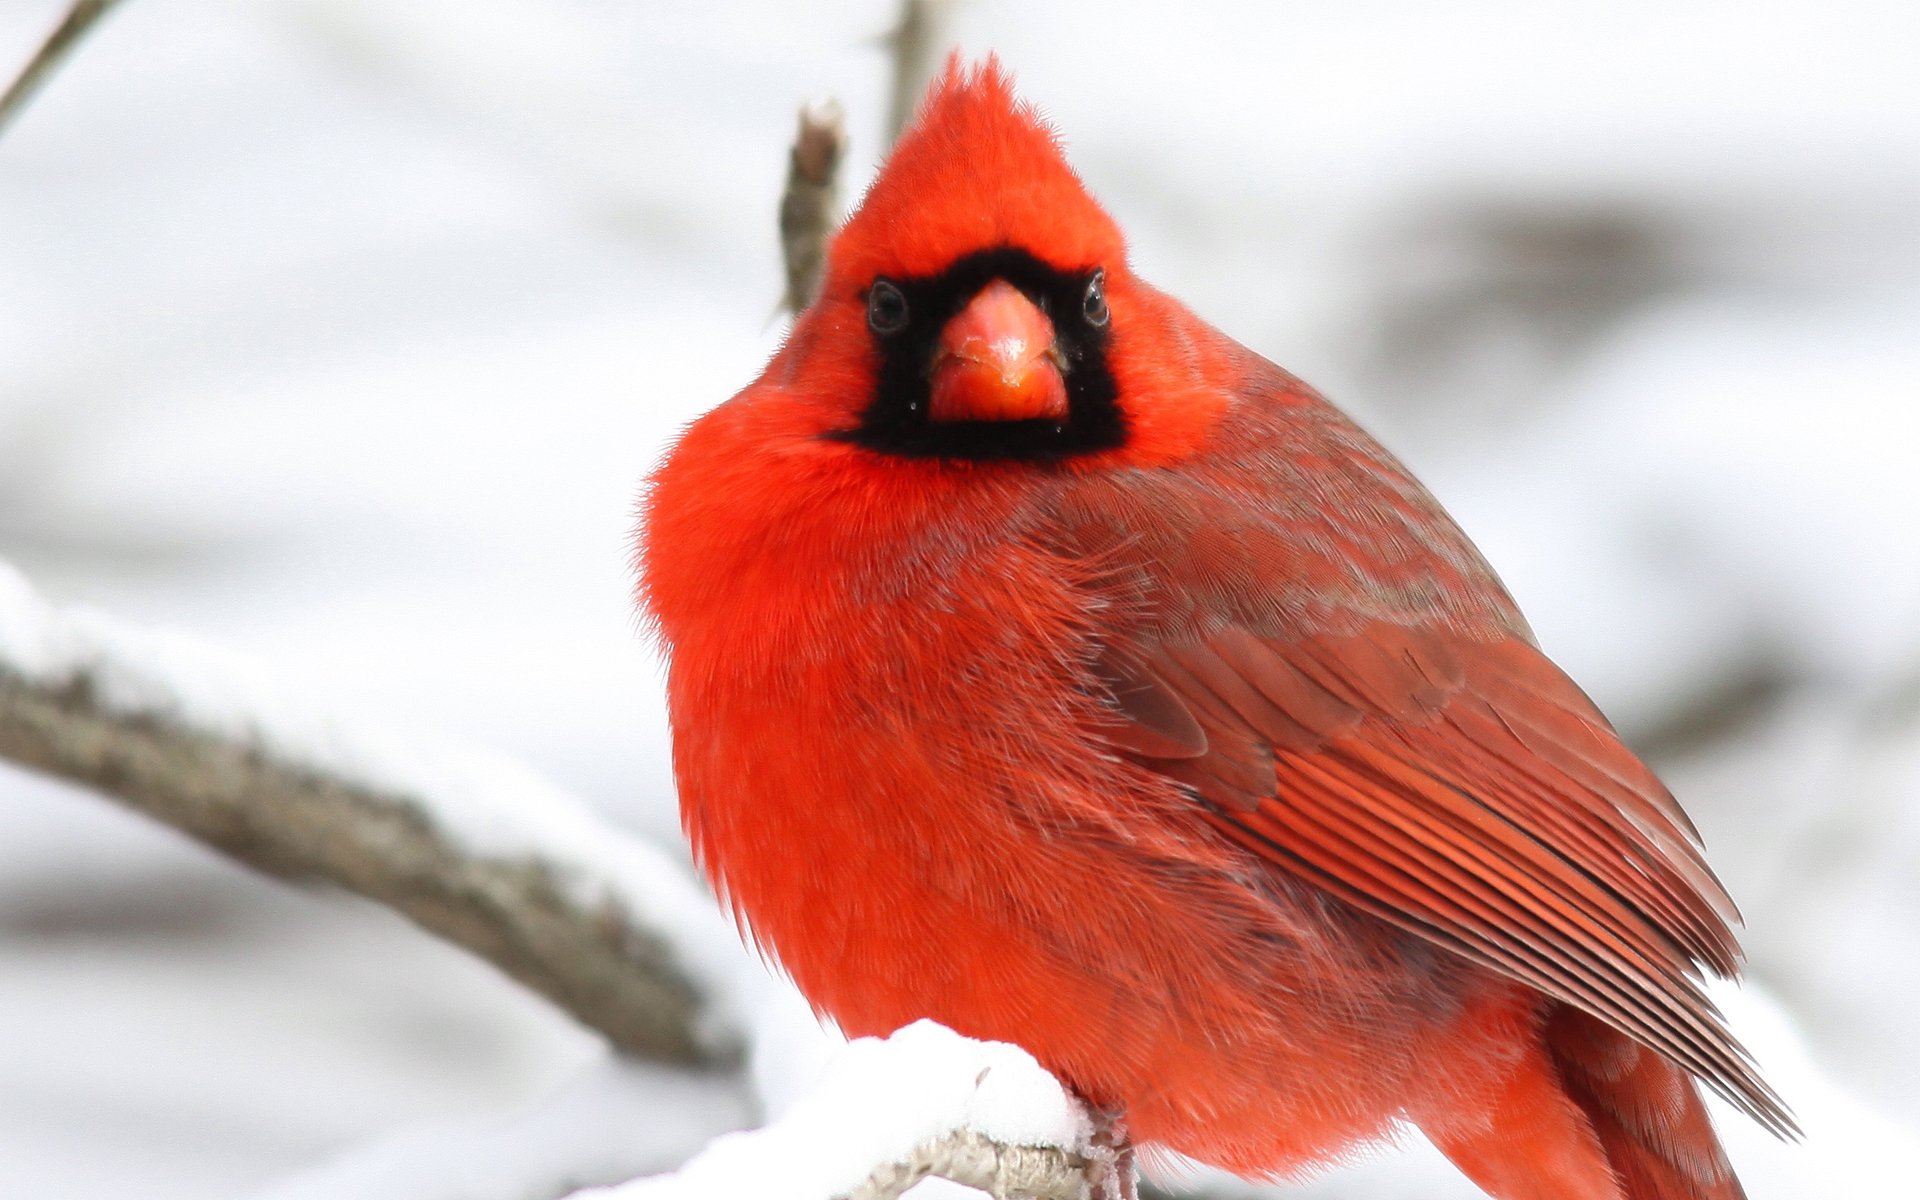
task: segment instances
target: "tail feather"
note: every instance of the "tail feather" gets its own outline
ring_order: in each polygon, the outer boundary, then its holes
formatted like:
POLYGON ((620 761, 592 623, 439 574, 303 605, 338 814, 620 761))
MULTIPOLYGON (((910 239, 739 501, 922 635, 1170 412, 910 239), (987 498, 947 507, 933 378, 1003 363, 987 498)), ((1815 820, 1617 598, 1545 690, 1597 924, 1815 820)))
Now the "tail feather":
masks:
POLYGON ((1692 1076, 1654 1051, 1581 1011, 1557 1005, 1545 1027, 1546 1046, 1568 1095, 1589 1120, 1628 1200, 1745 1200, 1745 1195, 1721 1146, 1692 1076))

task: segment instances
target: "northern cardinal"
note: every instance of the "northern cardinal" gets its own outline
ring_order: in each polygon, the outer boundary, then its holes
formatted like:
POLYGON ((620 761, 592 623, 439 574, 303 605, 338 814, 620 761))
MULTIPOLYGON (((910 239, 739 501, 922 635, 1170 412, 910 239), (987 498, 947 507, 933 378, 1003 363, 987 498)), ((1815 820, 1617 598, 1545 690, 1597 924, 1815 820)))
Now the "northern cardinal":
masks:
POLYGON ((734 914, 820 1011, 852 1035, 884 1034, 918 1018, 1023 1047, 1132 1138, 1255 1178, 1298 1173, 1412 1123, 1490 1195, 1507 1200, 1727 1200, 1742 1194, 1703 1108, 1696 1080, 1781 1134, 1793 1121, 1703 993, 1700 972, 1736 972, 1735 911, 1677 802, 1535 641, 1495 574, 1439 505, 1392 456, 1306 386, 1133 275, 1123 238, 994 60, 970 69, 954 60, 830 249, 821 291, 757 381, 689 427, 649 480, 639 554, 641 603, 667 655, 674 760, 685 827, 697 859, 734 914))

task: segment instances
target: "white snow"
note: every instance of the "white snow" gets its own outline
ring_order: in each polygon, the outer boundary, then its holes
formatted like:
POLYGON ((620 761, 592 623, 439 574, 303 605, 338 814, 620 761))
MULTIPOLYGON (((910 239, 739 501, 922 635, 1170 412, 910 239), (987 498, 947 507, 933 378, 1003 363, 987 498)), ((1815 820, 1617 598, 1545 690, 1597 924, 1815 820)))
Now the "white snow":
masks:
POLYGON ((876 1167, 905 1159, 916 1147, 950 1131, 971 1130, 1008 1145, 1051 1146, 1084 1153, 1091 1130, 1081 1109, 1031 1056, 1016 1046, 974 1041, 923 1020, 882 1039, 857 1039, 847 1045, 800 1102, 763 1128, 720 1137, 676 1173, 578 1194, 577 1200, 711 1200, 718 1197, 753 1197, 757 1200, 828 1200, 861 1184, 876 1167))

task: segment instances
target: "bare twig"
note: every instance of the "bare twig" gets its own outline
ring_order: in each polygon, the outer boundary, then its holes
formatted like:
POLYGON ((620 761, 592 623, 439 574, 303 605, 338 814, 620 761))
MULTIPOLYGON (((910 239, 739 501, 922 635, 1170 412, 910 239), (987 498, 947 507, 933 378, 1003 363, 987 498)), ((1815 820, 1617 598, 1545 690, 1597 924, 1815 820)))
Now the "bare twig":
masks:
POLYGON ((997 1200, 1089 1200, 1105 1167, 1095 1161, 1055 1147, 1009 1145, 993 1141, 974 1131, 962 1129, 922 1144, 905 1160, 881 1166, 842 1200, 897 1200, 927 1177, 937 1177, 986 1192, 997 1200))
POLYGON ((779 225, 786 278, 785 309, 796 314, 810 303, 818 287, 824 261, 826 240, 837 218, 839 169, 847 146, 844 119, 839 103, 830 100, 802 108, 780 207, 779 225))
MULTIPOLYGON (((818 288, 826 241, 837 219, 839 170, 846 146, 844 115, 837 102, 830 100, 802 108, 780 206, 779 225, 786 283, 782 306, 790 313, 798 314, 812 299, 818 288)), ((945 26, 957 0, 904 0, 898 25, 886 35, 892 68, 886 142, 891 146, 909 122, 951 43, 945 26)))
POLYGON ((118 0, 74 0, 63 18, 0 96, 0 133, 4 131, 51 74, 95 25, 118 4, 118 0))
POLYGON ((957 0, 904 0, 900 22, 888 35, 887 40, 891 53, 893 75, 890 92, 887 131, 888 144, 895 142, 911 120, 928 86, 938 71, 951 43, 946 27, 957 0))
MULTIPOLYGON (((140 636, 95 616, 47 609, 0 563, 0 758, 90 787, 254 867, 274 874, 335 884, 395 909, 430 931, 471 950, 633 1054, 669 1063, 730 1065, 733 1041, 709 1016, 709 989, 697 985, 677 944, 628 898, 647 890, 646 899, 704 913, 711 907, 690 881, 613 829, 577 829, 561 821, 591 822, 564 796, 494 761, 419 752, 433 767, 432 784, 382 783, 308 760, 255 727, 224 731, 187 713, 145 659, 156 651, 140 636), (478 850, 450 826, 448 812, 473 799, 481 822, 522 817, 535 833, 496 853, 478 850), (543 811, 525 815, 488 797, 519 799, 543 811)), ((350 739, 327 725, 336 745, 350 739)))

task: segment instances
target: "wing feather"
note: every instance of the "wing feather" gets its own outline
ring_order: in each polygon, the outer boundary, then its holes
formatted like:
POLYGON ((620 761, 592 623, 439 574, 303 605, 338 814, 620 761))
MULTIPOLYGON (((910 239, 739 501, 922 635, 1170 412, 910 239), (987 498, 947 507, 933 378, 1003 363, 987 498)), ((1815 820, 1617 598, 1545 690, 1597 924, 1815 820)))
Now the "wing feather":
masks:
POLYGON ((1140 739, 1115 745, 1192 790, 1207 807, 1207 819, 1243 845, 1367 912, 1589 1012, 1671 1058, 1771 1129, 1792 1132, 1792 1119, 1728 1030, 1700 984, 1700 967, 1730 975, 1738 966, 1733 905, 1704 862, 1694 830, 1664 787, 1624 746, 1576 687, 1524 639, 1448 639, 1443 632, 1375 620, 1350 633, 1279 638, 1232 625, 1195 638, 1129 646, 1128 686, 1156 693, 1150 702, 1135 693, 1125 707, 1152 713, 1159 730, 1185 725, 1165 715, 1177 706, 1201 736, 1183 739, 1179 756, 1142 752, 1140 739))

